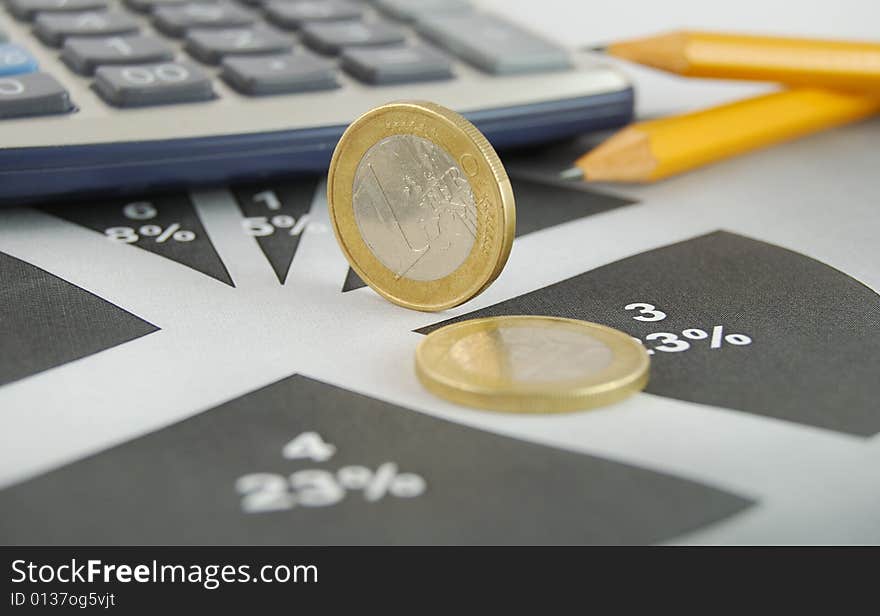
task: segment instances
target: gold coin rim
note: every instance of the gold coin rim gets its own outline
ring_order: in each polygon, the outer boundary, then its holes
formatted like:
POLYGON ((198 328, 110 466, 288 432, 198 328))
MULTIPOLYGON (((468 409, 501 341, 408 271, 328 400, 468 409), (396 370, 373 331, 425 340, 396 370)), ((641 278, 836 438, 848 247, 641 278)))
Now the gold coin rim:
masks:
POLYGON ((386 104, 368 111, 353 122, 343 134, 333 153, 328 173, 327 196, 331 224, 338 242, 351 267, 365 283, 391 302, 408 308, 430 312, 444 310, 462 304, 485 290, 500 274, 509 256, 515 233, 515 203, 510 181, 496 152, 482 134, 467 120, 453 111, 433 103, 421 101, 406 101, 386 104), (354 217, 352 194, 355 171, 366 151, 381 139, 398 134, 408 134, 428 139, 444 149, 462 169, 471 185, 478 208, 477 236, 469 254, 461 265, 445 277, 430 281, 419 281, 398 277, 379 260, 363 240, 354 217))
POLYGON ((427 335, 418 345, 415 356, 415 369, 418 379, 431 393, 455 403, 487 410, 517 413, 545 414, 584 410, 612 404, 644 389, 649 380, 650 358, 643 346, 626 333, 601 324, 570 318, 527 315, 515 315, 468 320, 445 326, 427 335), (607 368, 589 378, 555 382, 551 384, 512 384, 503 388, 495 384, 490 385, 478 379, 453 379, 434 368, 429 354, 442 354, 466 335, 493 329, 502 323, 509 324, 515 322, 551 326, 555 323, 564 323, 568 326, 575 326, 608 345, 612 349, 613 359, 607 368))

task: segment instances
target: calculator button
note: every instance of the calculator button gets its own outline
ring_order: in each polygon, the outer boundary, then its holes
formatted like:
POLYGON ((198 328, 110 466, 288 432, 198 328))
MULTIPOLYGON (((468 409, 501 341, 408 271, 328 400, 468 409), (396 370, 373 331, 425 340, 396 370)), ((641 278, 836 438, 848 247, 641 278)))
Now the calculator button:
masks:
POLYGON ((31 73, 37 71, 38 64, 35 58, 24 48, 19 45, 13 44, 0 44, 0 77, 25 73, 31 73))
POLYGON ((292 50, 293 44, 289 38, 267 27, 257 26, 250 28, 243 28, 208 30, 194 30, 189 32, 186 38, 185 49, 192 55, 203 62, 215 64, 220 62, 224 56, 280 53, 292 50))
POLYGON ((190 28, 208 28, 231 27, 249 25, 255 21, 254 14, 227 1, 214 4, 196 4, 190 3, 179 6, 172 6, 157 8, 153 13, 155 26, 163 32, 172 36, 181 36, 190 28))
POLYGON ((338 53, 342 48, 352 46, 369 46, 402 43, 405 39, 404 31, 389 24, 379 22, 341 21, 339 22, 314 22, 306 24, 302 30, 302 39, 307 45, 320 52, 328 54, 338 53))
POLYGON ((428 38, 477 67, 491 73, 500 74, 524 73, 569 68, 571 64, 569 56, 565 49, 539 37, 513 24, 485 14, 465 13, 426 16, 419 19, 417 29, 428 38))
POLYGON ((413 45, 411 46, 367 48, 350 48, 345 50, 341 57, 341 64, 343 68, 356 77, 368 83, 379 85, 445 79, 452 78, 451 62, 439 52, 425 45, 413 45))
POLYGON ((51 13, 70 12, 105 9, 107 5, 106 0, 7 0, 7 7, 12 14, 19 19, 29 21, 33 20, 38 13, 51 13))
POLYGON ((270 2, 266 7, 267 16, 270 21, 280 26, 291 29, 296 29, 311 21, 326 21, 352 19, 359 18, 363 12, 362 6, 343 0, 305 0, 292 2, 284 0, 270 2))
POLYGON ((114 67, 110 66, 102 66, 95 71, 95 89, 108 103, 122 107, 140 106, 201 101, 215 98, 209 76, 200 68, 189 62, 169 62, 156 64, 114 67))
POLYGON ((73 108, 68 94, 58 81, 46 73, 31 73, 10 77, 0 78, 0 118, 7 118, 65 113, 73 108))
POLYGON ((383 11, 400 20, 411 21, 415 20, 421 15, 429 15, 450 12, 460 12, 470 10, 471 4, 465 0, 375 0, 375 4, 383 11))
POLYGON ((305 52, 273 56, 243 57, 228 57, 223 60, 221 74, 225 81, 238 91, 248 95, 267 95, 333 89, 339 86, 335 76, 335 65, 330 61, 305 52))
POLYGON ((122 0, 129 8, 138 12, 148 13, 160 7, 177 6, 188 4, 208 4, 215 3, 219 0, 122 0))
POLYGON ((36 18, 34 31, 39 38, 48 45, 59 46, 68 36, 105 36, 132 33, 138 31, 138 24, 136 20, 123 12, 87 12, 64 14, 55 14, 41 13, 36 18))
POLYGON ((103 38, 70 38, 65 41, 61 54, 62 60, 76 73, 91 75, 99 66, 110 65, 152 63, 174 59, 174 52, 165 42, 155 37, 136 35, 134 36, 118 36, 103 38))

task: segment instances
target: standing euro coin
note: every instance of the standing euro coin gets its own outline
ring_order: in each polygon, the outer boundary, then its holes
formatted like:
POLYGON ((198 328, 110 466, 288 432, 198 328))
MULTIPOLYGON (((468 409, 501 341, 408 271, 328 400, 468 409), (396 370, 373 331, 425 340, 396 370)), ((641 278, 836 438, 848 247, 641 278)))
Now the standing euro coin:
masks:
POLYGON ((498 156, 484 136, 460 114, 429 102, 403 102, 384 105, 367 112, 348 127, 335 149, 328 173, 328 201, 331 221, 339 244, 354 271, 374 290, 390 301, 415 310, 436 311, 454 307, 478 295, 496 279, 507 261, 515 231, 515 206, 510 182, 498 156))
POLYGON ((529 413, 549 413, 591 408, 616 402, 644 388, 649 376, 649 357, 641 344, 625 333, 599 324, 570 319, 538 316, 510 316, 468 320, 443 327, 431 333, 419 344, 416 354, 416 374, 425 387, 434 394, 460 404, 492 410, 529 413))

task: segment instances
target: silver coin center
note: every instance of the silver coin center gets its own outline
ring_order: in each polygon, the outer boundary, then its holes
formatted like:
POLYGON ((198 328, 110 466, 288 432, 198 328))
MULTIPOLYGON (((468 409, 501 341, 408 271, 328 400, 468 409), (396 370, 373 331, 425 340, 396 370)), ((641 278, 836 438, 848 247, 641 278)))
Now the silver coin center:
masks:
POLYGON ((514 382, 549 382, 575 380, 592 376, 606 369, 613 361, 613 351, 608 345, 587 334, 564 328, 533 327, 525 326, 507 327, 501 326, 494 330, 474 333, 456 342, 450 350, 449 357, 467 372, 479 377, 508 380, 514 382))
POLYGON ((353 186, 353 207, 356 223, 365 242, 378 260, 395 273, 396 277, 422 281, 438 280, 454 272, 466 259, 474 245, 477 229, 477 213, 473 192, 461 169, 445 150, 432 142, 414 135, 394 135, 380 141, 367 150, 356 170, 353 186))

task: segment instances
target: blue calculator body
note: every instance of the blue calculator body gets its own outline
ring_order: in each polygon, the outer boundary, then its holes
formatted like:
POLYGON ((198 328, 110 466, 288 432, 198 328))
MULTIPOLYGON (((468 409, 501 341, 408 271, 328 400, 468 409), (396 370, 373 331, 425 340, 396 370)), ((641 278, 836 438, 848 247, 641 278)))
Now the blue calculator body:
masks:
POLYGON ((324 171, 340 134, 352 120, 372 107, 395 100, 431 100, 459 111, 476 124, 497 148, 534 143, 624 124, 632 117, 633 91, 625 76, 585 54, 577 54, 464 0, 134 0, 6 0, 0 15, 0 203, 19 203, 83 194, 118 194, 324 171))

